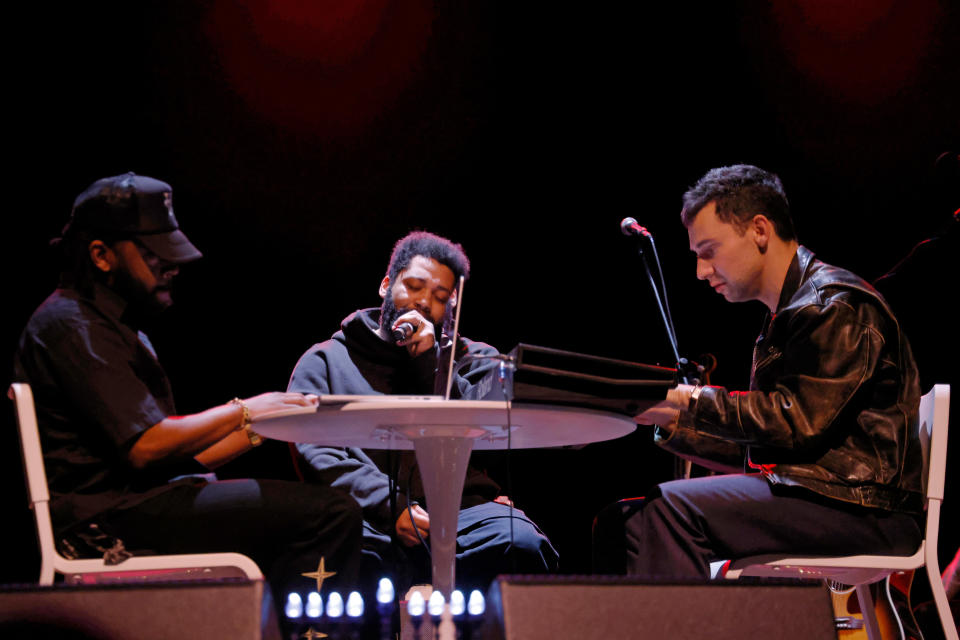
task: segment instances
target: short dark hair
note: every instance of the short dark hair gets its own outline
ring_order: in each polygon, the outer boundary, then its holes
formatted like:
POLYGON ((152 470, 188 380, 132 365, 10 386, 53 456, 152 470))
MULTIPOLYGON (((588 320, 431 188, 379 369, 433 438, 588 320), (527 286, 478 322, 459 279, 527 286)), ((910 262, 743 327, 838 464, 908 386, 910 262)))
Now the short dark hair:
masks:
POLYGON ((771 221, 778 236, 784 240, 794 240, 796 236, 788 202, 781 181, 777 175, 752 165, 741 164, 711 169, 683 195, 683 206, 681 217, 684 225, 689 226, 700 210, 712 201, 715 205, 718 219, 726 223, 733 224, 741 233, 756 214, 763 214, 771 221))
POLYGON ((470 264, 462 246, 447 239, 425 231, 414 231, 397 241, 392 252, 387 273, 391 282, 395 282, 400 272, 407 268, 414 257, 418 255, 433 259, 451 269, 454 275, 455 285, 460 277, 469 278, 470 264))

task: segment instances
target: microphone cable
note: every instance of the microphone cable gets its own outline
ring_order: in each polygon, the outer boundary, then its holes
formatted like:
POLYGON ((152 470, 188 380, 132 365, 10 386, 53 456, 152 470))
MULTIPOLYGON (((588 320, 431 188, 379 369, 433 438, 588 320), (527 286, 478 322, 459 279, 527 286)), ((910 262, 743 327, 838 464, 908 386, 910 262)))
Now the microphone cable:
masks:
POLYGON ((421 534, 418 527, 415 522, 412 507, 419 504, 411 500, 411 487, 413 474, 418 468, 418 464, 414 463, 409 470, 408 474, 406 490, 407 504, 406 509, 412 525, 414 532, 420 543, 426 551, 432 561, 432 555, 430 547, 421 534))
POLYGON ((509 545, 508 550, 511 563, 512 573, 517 573, 517 567, 515 547, 514 518, 514 505, 512 487, 512 468, 510 456, 512 449, 512 396, 506 385, 506 373, 509 361, 512 368, 512 358, 501 359, 498 368, 498 377, 506 403, 506 413, 507 445, 505 457, 506 469, 506 484, 508 504, 509 534, 509 545))

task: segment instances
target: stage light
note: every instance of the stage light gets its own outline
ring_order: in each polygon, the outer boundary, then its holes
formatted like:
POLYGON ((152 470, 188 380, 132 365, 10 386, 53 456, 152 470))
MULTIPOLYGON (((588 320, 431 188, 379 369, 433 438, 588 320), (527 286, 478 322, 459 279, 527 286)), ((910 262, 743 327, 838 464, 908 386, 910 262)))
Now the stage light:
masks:
POLYGON ((466 611, 466 601, 463 593, 459 590, 454 590, 451 595, 450 604, 451 614, 455 616, 460 616, 466 611))
POLYGON ((442 615, 444 609, 445 601, 444 597, 441 591, 435 589, 430 596, 427 605, 427 610, 431 616, 438 617, 442 615))
POLYGON ((395 598, 395 589, 390 579, 386 577, 380 579, 376 593, 377 603, 384 604, 392 603, 395 598))
POLYGON ((346 606, 346 613, 348 617, 355 618, 362 616, 364 611, 364 604, 363 599, 360 593, 356 591, 351 591, 347 597, 346 606))
POLYGON ((307 597, 307 601, 305 609, 306 616, 310 618, 317 618, 321 616, 323 611, 322 599, 319 593, 314 591, 309 593, 307 597))
POLYGON ((417 619, 425 613, 426 603, 422 594, 418 590, 410 595, 407 606, 409 615, 417 619))
POLYGON ((467 610, 470 615, 477 616, 483 614, 485 609, 485 603, 483 594, 478 590, 474 589, 470 594, 467 605, 467 610))
POLYGON ((326 610, 326 615, 330 618, 338 618, 342 616, 344 612, 344 602, 342 597, 338 592, 334 591, 328 595, 326 610))
POLYGON ((290 592, 287 596, 284 611, 287 618, 300 618, 303 614, 303 605, 301 597, 297 592, 290 592))

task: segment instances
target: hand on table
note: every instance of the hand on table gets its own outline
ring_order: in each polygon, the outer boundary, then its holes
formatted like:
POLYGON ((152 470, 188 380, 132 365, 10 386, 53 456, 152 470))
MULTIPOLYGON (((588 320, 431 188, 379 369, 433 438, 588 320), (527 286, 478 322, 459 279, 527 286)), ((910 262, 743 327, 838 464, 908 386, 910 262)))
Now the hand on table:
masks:
POLYGON ((317 395, 286 392, 268 392, 243 400, 249 411, 251 421, 263 415, 297 406, 317 406, 319 400, 317 395))
POLYGON ((635 416, 634 420, 639 424, 650 425, 665 425, 674 423, 678 420, 680 412, 689 408, 691 394, 695 387, 687 384, 680 384, 667 392, 665 399, 635 416))

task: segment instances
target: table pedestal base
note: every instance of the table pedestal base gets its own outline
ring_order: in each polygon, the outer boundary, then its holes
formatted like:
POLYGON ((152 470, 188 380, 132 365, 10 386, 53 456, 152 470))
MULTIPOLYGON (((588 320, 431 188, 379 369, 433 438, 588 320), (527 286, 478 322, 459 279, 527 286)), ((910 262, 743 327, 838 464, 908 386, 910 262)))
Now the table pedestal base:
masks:
POLYGON ((432 436, 421 436, 414 439, 414 448, 423 483, 430 521, 430 531, 429 540, 432 564, 433 588, 442 592, 448 602, 455 585, 455 567, 457 524, 465 478, 476 429, 458 427, 450 429, 452 435, 432 436), (465 435, 455 435, 457 430, 463 430, 465 435))

